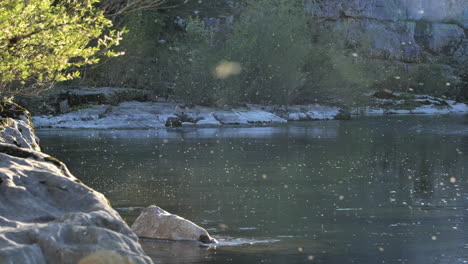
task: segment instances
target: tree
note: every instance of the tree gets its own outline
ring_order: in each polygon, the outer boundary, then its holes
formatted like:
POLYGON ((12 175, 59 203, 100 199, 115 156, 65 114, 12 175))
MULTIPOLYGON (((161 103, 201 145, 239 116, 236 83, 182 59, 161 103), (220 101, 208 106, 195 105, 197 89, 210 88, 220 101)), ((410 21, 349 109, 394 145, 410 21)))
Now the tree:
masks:
POLYGON ((107 16, 115 16, 124 15, 135 12, 139 11, 148 10, 164 9, 176 7, 187 3, 190 0, 103 0, 100 5, 100 9, 104 11, 107 16))
POLYGON ((0 5, 0 64, 0 96, 5 96, 17 94, 31 94, 50 87, 50 83, 72 79, 79 76, 78 68, 84 65, 97 63, 100 55, 111 56, 119 55, 111 50, 111 46, 118 45, 122 32, 112 30, 112 23, 97 6, 97 0, 1 0, 0 5))

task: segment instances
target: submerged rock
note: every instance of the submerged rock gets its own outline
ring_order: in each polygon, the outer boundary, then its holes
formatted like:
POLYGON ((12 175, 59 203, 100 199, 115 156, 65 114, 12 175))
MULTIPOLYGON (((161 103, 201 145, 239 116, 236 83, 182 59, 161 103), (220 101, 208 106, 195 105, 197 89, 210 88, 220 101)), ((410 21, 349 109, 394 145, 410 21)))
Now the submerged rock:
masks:
POLYGON ((0 250, 0 263, 74 263, 110 263, 111 257, 103 262, 93 261, 100 253, 114 256, 112 264, 125 263, 152 263, 151 259, 146 256, 138 242, 138 238, 125 223, 116 211, 112 209, 104 196, 88 187, 72 175, 64 164, 58 160, 39 151, 37 140, 27 118, 25 109, 23 114, 15 117, 8 115, 0 115, 0 250))
POLYGON ((334 119, 337 120, 347 120, 351 119, 351 115, 350 111, 349 111, 345 109, 340 109, 337 115, 335 115, 334 119))
POLYGON ((152 205, 145 209, 145 210, 135 221, 131 228, 139 237, 166 240, 189 240, 198 241, 205 244, 212 243, 217 243, 216 239, 211 237, 206 230, 190 221, 168 212, 156 206, 152 205))
POLYGON ((171 128, 175 127, 179 127, 182 126, 182 122, 180 118, 176 117, 169 117, 166 121, 165 126, 171 128))

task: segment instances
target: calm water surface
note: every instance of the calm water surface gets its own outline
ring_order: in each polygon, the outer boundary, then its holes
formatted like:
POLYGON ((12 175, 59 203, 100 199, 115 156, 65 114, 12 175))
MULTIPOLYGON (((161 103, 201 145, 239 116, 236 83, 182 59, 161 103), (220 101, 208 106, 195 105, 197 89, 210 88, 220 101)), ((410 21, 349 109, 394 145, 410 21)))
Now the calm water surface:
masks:
POLYGON ((468 263, 468 116, 393 116, 360 118, 348 121, 300 122, 275 127, 151 130, 43 130, 38 133, 44 150, 65 162, 76 176, 93 188, 105 194, 130 225, 144 206, 155 204, 170 212, 183 216, 203 226, 213 235, 222 241, 221 246, 206 248, 187 242, 164 242, 142 241, 144 249, 158 263, 405 263, 414 264, 445 263, 449 264, 468 263))

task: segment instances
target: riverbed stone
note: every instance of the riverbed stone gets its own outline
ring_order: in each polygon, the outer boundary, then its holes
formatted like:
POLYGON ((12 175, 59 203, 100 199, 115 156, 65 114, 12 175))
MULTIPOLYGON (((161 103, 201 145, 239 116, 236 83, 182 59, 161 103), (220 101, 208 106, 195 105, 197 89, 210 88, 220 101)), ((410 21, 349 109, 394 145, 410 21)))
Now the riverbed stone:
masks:
POLYGON ((211 237, 206 230, 190 221, 179 216, 170 213, 154 205, 151 205, 146 208, 135 221, 131 227, 137 236, 144 238, 158 239, 163 240, 189 240, 198 241, 204 244, 217 243, 216 239, 211 237))

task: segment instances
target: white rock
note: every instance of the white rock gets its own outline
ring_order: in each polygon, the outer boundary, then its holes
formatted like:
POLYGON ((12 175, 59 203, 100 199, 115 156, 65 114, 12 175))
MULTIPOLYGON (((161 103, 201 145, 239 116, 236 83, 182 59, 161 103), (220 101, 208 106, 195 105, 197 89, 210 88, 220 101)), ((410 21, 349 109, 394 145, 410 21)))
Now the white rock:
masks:
POLYGON ((166 240, 192 240, 201 242, 205 244, 210 243, 216 243, 217 241, 209 235, 207 231, 190 221, 173 214, 171 214, 156 206, 152 205, 145 209, 145 211, 136 219, 131 228, 137 236, 144 238, 148 238, 166 240))
POLYGON ((0 142, 6 143, 13 144, 19 147, 40 151, 39 142, 38 138, 35 135, 26 117, 24 115, 21 119, 4 118, 0 118, 0 142))
POLYGON ((336 107, 316 104, 311 104, 309 105, 304 105, 284 106, 273 109, 274 112, 281 117, 290 121, 296 121, 319 120, 327 120, 334 119, 340 112, 340 108, 336 107))
POLYGON ((225 111, 221 112, 216 112, 213 114, 216 119, 222 124, 229 125, 247 125, 248 123, 248 121, 239 114, 239 113, 231 111, 225 111))
POLYGON ((205 114, 200 114, 196 116, 199 118, 203 118, 197 122, 196 121, 196 126, 199 127, 216 127, 221 126, 221 123, 217 120, 214 117, 212 113, 203 113, 205 114))
POLYGON ((451 113, 451 109, 448 107, 440 107, 432 105, 424 105, 411 110, 411 113, 416 114, 426 114, 430 115, 443 114, 447 114, 451 113))
POLYGON ((453 101, 448 101, 449 105, 451 106, 451 110, 454 112, 459 113, 467 113, 468 111, 468 105, 464 103, 457 103, 453 101))
POLYGON ((307 104, 305 113, 310 119, 315 120, 329 120, 333 119, 339 114, 340 108, 336 107, 314 104, 312 105, 308 105, 307 104))
POLYGON ((239 115, 241 119, 246 121, 246 122, 251 124, 256 123, 285 123, 288 121, 284 119, 280 117, 279 117, 272 113, 258 109, 253 109, 255 110, 243 111, 238 111, 237 114, 239 115))
POLYGON ((385 111, 386 114, 411 114, 411 110, 401 109, 390 109, 385 111))
MULTIPOLYGON (((96 260, 95 255, 101 252, 111 252, 115 258, 114 264, 125 263, 152 263, 151 259, 146 256, 138 242, 138 238, 125 223, 116 211, 112 209, 103 195, 91 189, 83 184, 71 174, 63 163, 39 151, 38 142, 28 120, 26 111, 24 115, 20 115, 17 119, 0 117, 0 263, 14 264, 19 263, 43 264, 50 263, 100 263, 96 262, 84 262, 90 259, 96 260)), ((17 112, 9 112, 9 116, 17 112)))
POLYGON ((98 251, 112 251, 122 257, 128 259, 134 263, 151 263, 150 259, 144 253, 135 235, 116 212, 111 208, 103 195, 94 191, 77 180, 62 163, 40 152, 18 147, 10 144, 0 143, 0 263, 78 263, 84 258, 98 251))
POLYGON ((287 120, 294 121, 308 120, 309 118, 310 117, 306 114, 301 112, 295 112, 293 113, 289 113, 288 118, 287 116, 287 120))
POLYGON ((385 114, 385 110, 380 108, 368 107, 365 108, 363 113, 366 115, 381 115, 385 114))

